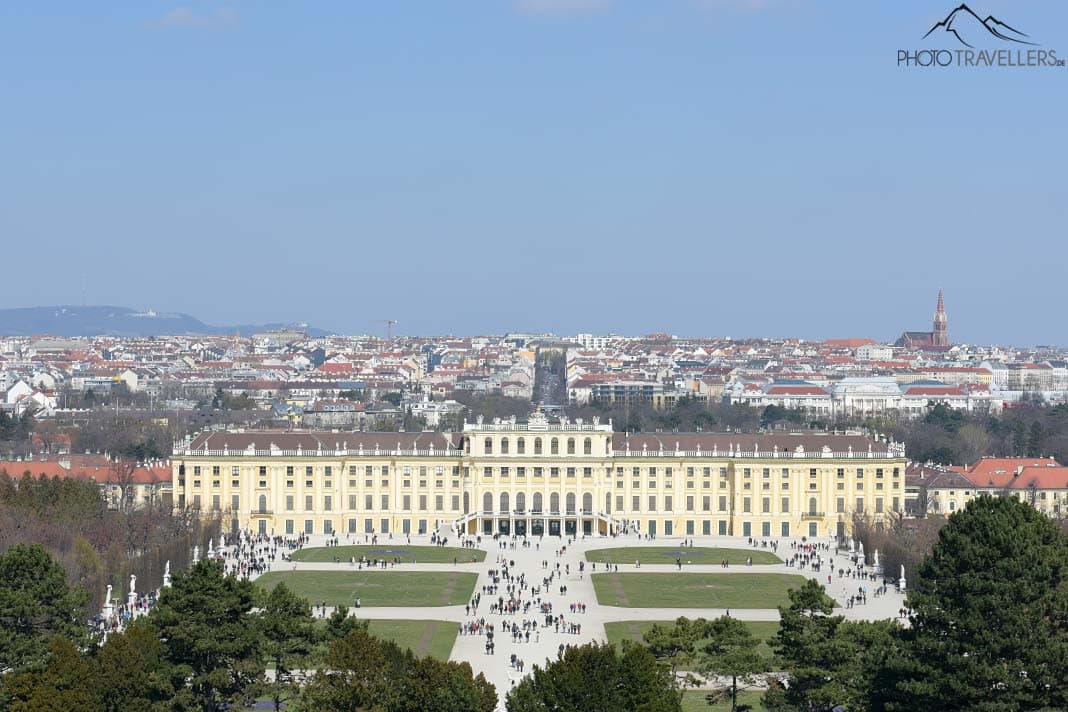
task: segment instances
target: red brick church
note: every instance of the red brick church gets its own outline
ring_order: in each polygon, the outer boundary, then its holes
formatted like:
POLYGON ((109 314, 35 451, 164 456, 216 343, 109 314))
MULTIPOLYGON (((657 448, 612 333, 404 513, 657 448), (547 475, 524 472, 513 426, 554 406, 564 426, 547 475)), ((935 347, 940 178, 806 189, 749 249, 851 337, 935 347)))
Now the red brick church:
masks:
POLYGON ((948 325, 943 299, 943 293, 941 287, 938 292, 936 311, 934 317, 932 332, 904 331, 895 344, 895 346, 909 348, 929 350, 948 350, 949 344, 947 329, 948 325))

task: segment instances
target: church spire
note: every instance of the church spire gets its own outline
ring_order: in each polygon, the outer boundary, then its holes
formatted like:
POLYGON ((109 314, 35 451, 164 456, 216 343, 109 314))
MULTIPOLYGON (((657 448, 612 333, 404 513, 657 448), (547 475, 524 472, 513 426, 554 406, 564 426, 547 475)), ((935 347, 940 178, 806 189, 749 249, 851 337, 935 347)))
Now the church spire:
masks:
POLYGON ((943 291, 939 287, 936 309, 933 326, 932 342, 934 346, 949 346, 947 329, 948 323, 943 298, 943 291))

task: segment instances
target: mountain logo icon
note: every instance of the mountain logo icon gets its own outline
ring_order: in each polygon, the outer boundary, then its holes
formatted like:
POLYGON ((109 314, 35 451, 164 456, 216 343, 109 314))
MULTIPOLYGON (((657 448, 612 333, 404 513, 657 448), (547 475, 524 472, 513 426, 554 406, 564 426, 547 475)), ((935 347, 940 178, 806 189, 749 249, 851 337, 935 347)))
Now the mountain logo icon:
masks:
POLYGON ((1037 43, 1031 41, 1028 35, 1014 28, 991 15, 982 20, 968 5, 962 3, 952 11, 942 20, 936 23, 923 37, 926 38, 940 30, 953 35, 960 43, 970 48, 992 36, 1002 41, 1037 46, 1037 43))

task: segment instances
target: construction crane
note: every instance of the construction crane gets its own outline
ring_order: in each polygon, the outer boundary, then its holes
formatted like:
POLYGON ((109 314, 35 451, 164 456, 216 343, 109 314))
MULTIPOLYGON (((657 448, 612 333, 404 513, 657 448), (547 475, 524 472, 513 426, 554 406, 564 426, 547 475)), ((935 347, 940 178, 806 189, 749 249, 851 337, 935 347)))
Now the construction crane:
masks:
POLYGON ((392 341, 392 326, 398 323, 398 320, 386 319, 380 319, 378 320, 372 320, 376 323, 381 323, 386 325, 387 333, 387 340, 392 341))

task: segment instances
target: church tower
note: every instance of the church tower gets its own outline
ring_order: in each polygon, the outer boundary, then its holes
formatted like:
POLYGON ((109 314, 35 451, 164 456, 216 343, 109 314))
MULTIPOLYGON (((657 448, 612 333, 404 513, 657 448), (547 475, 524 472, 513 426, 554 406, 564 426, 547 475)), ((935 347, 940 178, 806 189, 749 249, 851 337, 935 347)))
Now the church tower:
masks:
POLYGON ((949 346, 947 330, 947 318, 943 300, 943 293, 941 287, 938 292, 936 311, 934 317, 932 339, 932 345, 937 346, 949 346))

